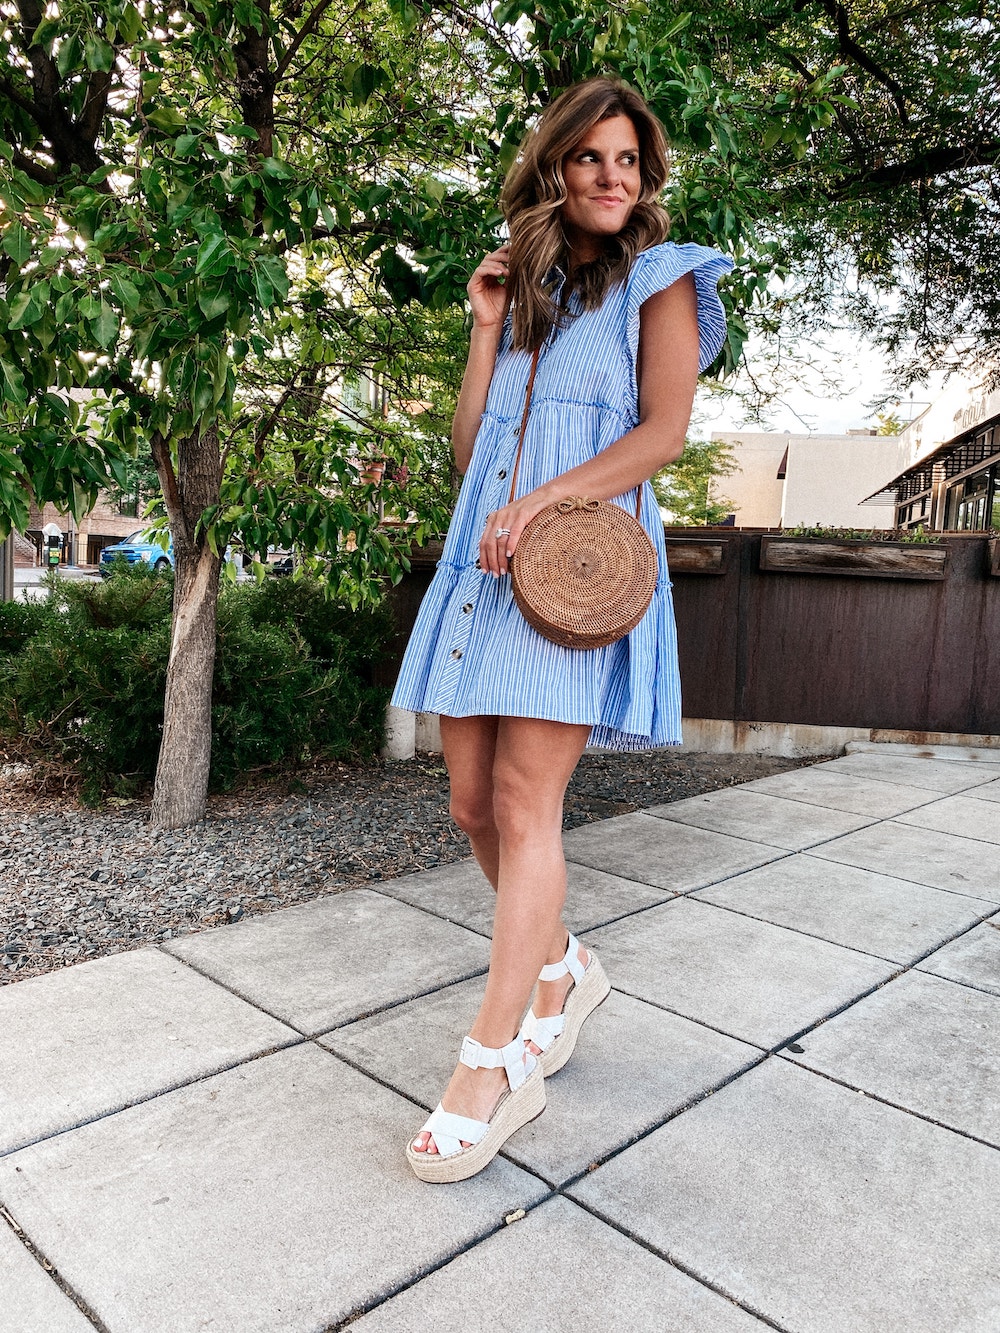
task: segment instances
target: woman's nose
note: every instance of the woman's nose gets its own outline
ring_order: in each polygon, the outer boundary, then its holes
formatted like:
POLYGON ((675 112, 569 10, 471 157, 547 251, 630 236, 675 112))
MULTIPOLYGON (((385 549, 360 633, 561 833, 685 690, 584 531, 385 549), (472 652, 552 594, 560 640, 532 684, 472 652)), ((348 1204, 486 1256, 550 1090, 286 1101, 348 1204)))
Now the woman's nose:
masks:
POLYGON ((621 174, 618 163, 613 160, 601 163, 600 179, 599 184, 613 185, 618 183, 621 174))

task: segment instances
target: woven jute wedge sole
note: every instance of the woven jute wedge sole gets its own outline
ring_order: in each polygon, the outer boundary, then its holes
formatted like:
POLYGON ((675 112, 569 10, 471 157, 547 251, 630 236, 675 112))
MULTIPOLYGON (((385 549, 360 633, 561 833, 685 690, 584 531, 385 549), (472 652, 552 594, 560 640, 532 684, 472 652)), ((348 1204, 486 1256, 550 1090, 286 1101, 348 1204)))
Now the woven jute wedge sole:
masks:
POLYGON ((480 1142, 447 1157, 414 1151, 410 1143, 406 1146, 407 1159, 418 1178, 428 1183, 452 1183, 469 1178, 486 1167, 516 1131, 540 1115, 546 1104, 543 1072, 539 1061, 525 1081, 515 1092, 507 1091, 501 1098, 489 1122, 489 1130, 480 1142))
POLYGON ((552 1075, 564 1066, 573 1053, 584 1022, 607 997, 611 989, 610 983, 596 955, 592 953, 583 977, 570 991, 564 1007, 564 1027, 562 1032, 538 1058, 545 1078, 552 1075))

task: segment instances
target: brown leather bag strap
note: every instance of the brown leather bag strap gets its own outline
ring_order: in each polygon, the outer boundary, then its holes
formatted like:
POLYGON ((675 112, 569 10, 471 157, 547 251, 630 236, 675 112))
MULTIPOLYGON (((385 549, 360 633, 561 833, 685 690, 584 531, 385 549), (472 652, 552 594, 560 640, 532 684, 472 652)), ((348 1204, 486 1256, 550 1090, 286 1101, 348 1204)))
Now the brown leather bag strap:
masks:
MULTIPOLYGON (((536 348, 533 353, 531 366, 525 394, 525 404, 522 417, 517 448, 508 500, 508 505, 513 503, 518 473, 528 421, 531 400, 539 359, 540 349, 536 348)), ((636 488, 636 510, 635 515, 636 521, 640 523, 642 490, 642 482, 636 488)))
POLYGON ((516 456, 512 476, 508 504, 513 503, 522 450, 528 422, 529 411, 535 377, 539 360, 540 348, 535 348, 526 389, 525 402, 521 423, 516 456))

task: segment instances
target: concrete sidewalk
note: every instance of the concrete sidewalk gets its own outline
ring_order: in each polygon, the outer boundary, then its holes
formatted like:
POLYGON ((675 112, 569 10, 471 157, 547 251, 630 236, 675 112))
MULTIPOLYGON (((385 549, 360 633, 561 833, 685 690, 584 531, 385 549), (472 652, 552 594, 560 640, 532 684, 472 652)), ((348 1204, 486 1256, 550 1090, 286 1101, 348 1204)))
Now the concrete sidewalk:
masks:
POLYGON ((0 1333, 294 1332, 356 1327, 362 1333, 609 1330, 642 1333, 918 1333, 997 1333, 1000 1316, 1000 753, 863 745, 837 760, 569 832, 570 922, 599 953, 615 989, 587 1026, 572 1063, 548 1083, 549 1107, 484 1174, 460 1185, 430 1187, 411 1176, 401 1151, 443 1089, 480 992, 488 955, 489 897, 474 866, 465 862, 0 988, 0 1333))

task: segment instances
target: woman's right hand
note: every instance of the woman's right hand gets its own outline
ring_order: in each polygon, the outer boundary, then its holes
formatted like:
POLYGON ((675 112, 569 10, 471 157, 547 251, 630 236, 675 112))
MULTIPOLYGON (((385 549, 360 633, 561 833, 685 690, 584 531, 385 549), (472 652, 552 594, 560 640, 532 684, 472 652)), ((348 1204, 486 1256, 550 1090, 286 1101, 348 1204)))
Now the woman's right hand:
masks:
POLYGON ((470 278, 467 289, 475 325, 481 328, 499 328, 503 323, 510 301, 510 294, 506 283, 509 276, 510 245, 504 245, 483 259, 470 278))

